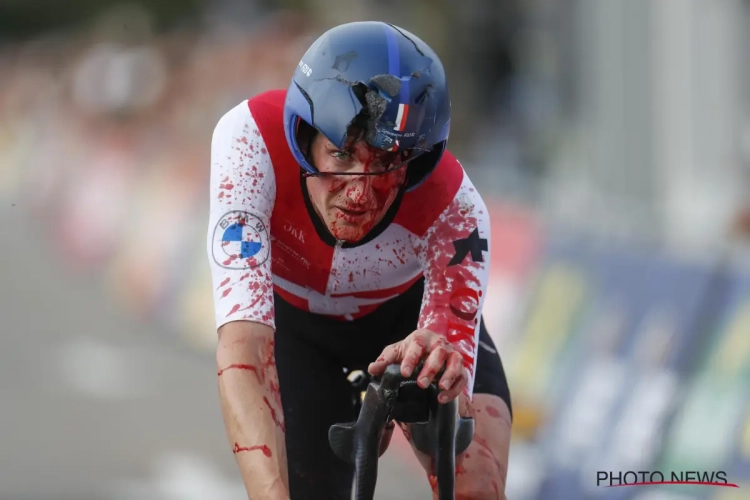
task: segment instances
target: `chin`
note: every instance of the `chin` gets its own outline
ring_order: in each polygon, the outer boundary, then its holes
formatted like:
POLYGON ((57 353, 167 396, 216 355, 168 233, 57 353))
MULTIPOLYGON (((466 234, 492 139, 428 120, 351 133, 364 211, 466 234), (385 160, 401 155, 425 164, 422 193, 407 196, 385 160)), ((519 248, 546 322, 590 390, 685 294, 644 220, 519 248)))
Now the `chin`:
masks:
POLYGON ((361 240, 366 232, 357 227, 339 223, 329 227, 329 230, 334 237, 338 240, 352 243, 361 240))
POLYGON ((367 235, 374 225, 370 222, 363 224, 354 224, 339 220, 336 221, 328 225, 329 232, 338 240, 353 243, 362 240, 367 235))

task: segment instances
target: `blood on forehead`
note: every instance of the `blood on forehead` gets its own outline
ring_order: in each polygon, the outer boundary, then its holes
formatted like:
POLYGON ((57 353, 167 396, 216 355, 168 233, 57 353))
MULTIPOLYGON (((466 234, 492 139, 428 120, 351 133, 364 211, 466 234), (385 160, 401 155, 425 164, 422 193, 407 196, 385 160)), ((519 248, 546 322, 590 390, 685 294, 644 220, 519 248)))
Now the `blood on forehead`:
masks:
POLYGON ((372 176, 372 189, 380 195, 385 195, 397 189, 403 185, 406 175, 406 168, 405 167, 380 175, 372 176))
POLYGON ((353 143, 348 143, 345 147, 345 151, 349 152, 354 158, 365 166, 366 171, 372 168, 389 168, 396 164, 405 160, 408 156, 409 150, 399 151, 387 151, 376 148, 370 145, 365 140, 358 140, 353 143))

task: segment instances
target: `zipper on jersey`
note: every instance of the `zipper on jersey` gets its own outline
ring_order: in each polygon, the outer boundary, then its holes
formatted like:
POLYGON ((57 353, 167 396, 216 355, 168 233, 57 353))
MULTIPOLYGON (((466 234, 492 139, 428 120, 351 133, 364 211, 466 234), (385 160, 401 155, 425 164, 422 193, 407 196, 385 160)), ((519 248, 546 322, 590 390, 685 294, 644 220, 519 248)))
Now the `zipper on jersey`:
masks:
MULTIPOLYGON (((329 274, 329 284, 330 286, 330 277, 331 275, 337 267, 337 262, 340 251, 345 242, 346 241, 340 240, 336 240, 336 245, 335 243, 331 266, 331 270, 329 274)), ((326 291, 326 297, 331 297, 331 287, 327 286, 326 291)))

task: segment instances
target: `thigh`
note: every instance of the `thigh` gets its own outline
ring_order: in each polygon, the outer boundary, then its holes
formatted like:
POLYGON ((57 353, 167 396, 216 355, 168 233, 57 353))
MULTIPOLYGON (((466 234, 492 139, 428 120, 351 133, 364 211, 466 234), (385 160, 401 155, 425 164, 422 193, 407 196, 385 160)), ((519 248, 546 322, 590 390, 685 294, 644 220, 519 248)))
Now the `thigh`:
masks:
POLYGON ((511 435, 511 421, 510 412, 504 401, 495 395, 485 394, 474 394, 472 404, 473 409, 472 413, 475 420, 475 430, 473 439, 466 451, 457 457, 457 464, 455 489, 457 498, 500 500, 505 499, 505 492, 511 435))
POLYGON ((482 317, 480 324, 479 344, 477 347, 477 363, 473 394, 487 394, 497 396, 506 404, 512 417, 512 409, 510 392, 507 379, 501 359, 492 339, 488 333, 482 317))
POLYGON ((340 366, 319 349, 288 330, 280 327, 275 333, 275 354, 281 398, 285 422, 290 494, 292 500, 350 499, 354 467, 336 457, 328 444, 328 430, 332 424, 355 420, 350 386, 340 366))
POLYGON ((512 416, 510 393, 506 377, 499 354, 481 318, 480 325, 479 344, 477 348, 477 365, 473 396, 469 410, 465 409, 463 413, 470 413, 475 420, 474 438, 465 452, 456 459, 459 464, 456 479, 456 494, 462 498, 483 499, 504 499, 511 436, 512 416))

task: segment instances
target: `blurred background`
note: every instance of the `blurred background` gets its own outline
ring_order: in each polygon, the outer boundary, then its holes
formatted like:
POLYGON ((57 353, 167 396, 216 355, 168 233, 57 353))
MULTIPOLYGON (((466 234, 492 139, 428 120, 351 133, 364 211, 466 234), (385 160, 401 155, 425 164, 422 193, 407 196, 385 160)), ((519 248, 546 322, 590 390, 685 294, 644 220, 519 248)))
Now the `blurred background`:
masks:
MULTIPOLYGON (((490 207, 492 220, 492 273, 485 317, 508 371, 515 416, 507 494, 509 499, 738 499, 750 496, 750 41, 750 2, 739 0, 413 0, 154 0, 125 3, 113 0, 0 0, 0 319, 0 499, 222 500, 243 498, 243 489, 225 438, 215 383, 212 293, 205 249, 210 137, 218 118, 237 103, 269 88, 284 88, 307 45, 328 27, 352 20, 384 20, 403 26, 428 42, 443 57, 453 95, 452 147, 490 207), (693 487, 596 489, 596 471, 656 470, 723 470, 741 489, 693 487)), ((429 486, 399 433, 383 461, 378 498, 429 498, 429 486)))

